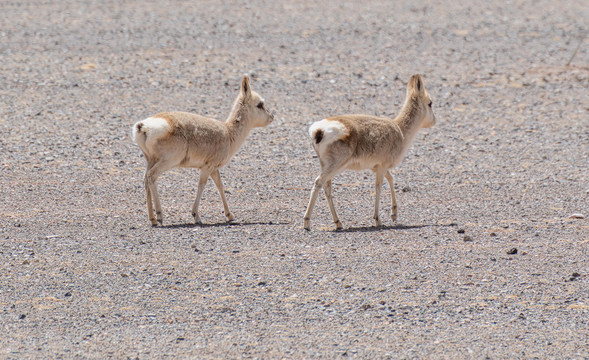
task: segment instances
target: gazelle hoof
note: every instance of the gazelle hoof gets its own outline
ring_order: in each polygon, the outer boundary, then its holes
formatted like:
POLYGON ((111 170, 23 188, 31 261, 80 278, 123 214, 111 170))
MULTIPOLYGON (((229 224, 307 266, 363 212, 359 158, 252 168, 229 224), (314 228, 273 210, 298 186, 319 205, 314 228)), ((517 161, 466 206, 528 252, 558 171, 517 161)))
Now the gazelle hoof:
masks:
POLYGON ((231 222, 235 219, 232 213, 228 213, 230 214, 226 214, 227 222, 231 222))
POLYGON ((197 213, 192 213, 192 215, 194 219, 196 225, 202 225, 202 223, 200 218, 197 213))
POLYGON ((308 231, 310 231, 311 226, 310 223, 310 219, 304 219, 304 229, 308 231))
POLYGON ((340 230, 343 229, 343 226, 340 220, 338 220, 335 222, 336 230, 340 230))

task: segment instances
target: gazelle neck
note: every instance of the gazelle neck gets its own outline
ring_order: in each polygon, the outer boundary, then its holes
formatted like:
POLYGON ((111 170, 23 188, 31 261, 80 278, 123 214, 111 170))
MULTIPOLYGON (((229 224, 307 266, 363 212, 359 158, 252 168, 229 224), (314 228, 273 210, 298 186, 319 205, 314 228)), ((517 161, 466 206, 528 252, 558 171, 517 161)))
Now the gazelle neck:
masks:
POLYGON ((238 96, 234 103, 233 107, 225 123, 228 130, 229 140, 231 144, 232 154, 236 152, 241 146, 252 128, 249 119, 247 107, 243 103, 242 96, 238 96))
POLYGON ((423 116, 421 109, 419 108, 419 104, 417 99, 408 95, 400 113, 395 120, 395 121, 400 128, 403 134, 405 139, 412 139, 415 135, 421 126, 421 123, 423 116))

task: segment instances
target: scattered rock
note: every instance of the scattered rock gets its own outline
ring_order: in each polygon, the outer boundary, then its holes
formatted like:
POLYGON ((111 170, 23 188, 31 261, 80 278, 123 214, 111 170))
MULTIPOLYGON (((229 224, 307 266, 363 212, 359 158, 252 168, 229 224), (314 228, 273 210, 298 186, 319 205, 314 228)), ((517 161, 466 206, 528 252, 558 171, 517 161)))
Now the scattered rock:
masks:
POLYGON ((458 229, 457 232, 457 233, 462 234, 466 233, 465 232, 465 230, 461 228, 462 229, 458 229))
POLYGON ((26 315, 25 314, 21 314, 19 317, 20 320, 21 318, 21 320, 26 318, 26 315))
POLYGON ((72 296, 71 292, 67 292, 63 295, 66 297, 71 297, 72 296))
POLYGON ((519 253, 518 252, 517 248, 514 247, 514 248, 509 249, 507 252, 507 254, 512 255, 519 253))
POLYGON ((494 232, 491 232, 489 235, 492 237, 496 237, 498 235, 494 232))
POLYGON ((471 236, 466 235, 465 237, 464 235, 463 241, 466 242, 472 242, 473 240, 471 236))
POLYGON ((367 310, 373 308, 373 305, 369 304, 363 304, 361 307, 362 310, 367 310))
POLYGON ((586 217, 583 214, 579 213, 576 213, 572 214, 567 218, 572 219, 583 219, 586 217))
POLYGON ((579 274, 581 273, 575 272, 568 278, 568 281, 574 281, 578 280, 578 279, 581 275, 579 274))
POLYGON ((81 66, 80 67, 81 70, 90 70, 97 69, 97 65, 93 63, 87 63, 81 66))

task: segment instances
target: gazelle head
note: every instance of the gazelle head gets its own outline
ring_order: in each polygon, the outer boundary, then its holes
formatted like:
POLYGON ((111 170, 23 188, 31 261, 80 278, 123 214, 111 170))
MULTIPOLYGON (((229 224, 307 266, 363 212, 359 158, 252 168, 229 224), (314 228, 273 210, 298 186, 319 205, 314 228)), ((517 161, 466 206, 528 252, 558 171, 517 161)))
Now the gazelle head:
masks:
POLYGON ((266 106, 263 98, 257 93, 251 90, 249 78, 248 76, 244 76, 241 85, 241 95, 243 99, 243 106, 246 107, 248 115, 253 126, 254 127, 263 127, 269 125, 274 120, 274 116, 270 110, 266 106))
POLYGON ((428 92, 425 88, 421 75, 417 74, 412 76, 408 84, 407 89, 407 98, 414 102, 414 104, 422 117, 422 127, 426 128, 430 127, 434 125, 436 120, 432 108, 432 101, 430 96, 428 92))

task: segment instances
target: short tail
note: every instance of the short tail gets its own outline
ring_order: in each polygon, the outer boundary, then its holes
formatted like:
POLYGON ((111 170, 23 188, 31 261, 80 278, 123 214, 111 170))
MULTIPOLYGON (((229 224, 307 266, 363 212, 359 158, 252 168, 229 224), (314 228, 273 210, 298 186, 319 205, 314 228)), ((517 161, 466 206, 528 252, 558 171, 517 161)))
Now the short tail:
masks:
POLYGON ((144 147, 142 146, 145 142, 146 138, 145 130, 144 132, 143 125, 144 127, 143 121, 138 121, 133 125, 132 132, 132 137, 133 141, 141 147, 144 147))
POLYGON ((147 137, 147 128, 145 125, 143 120, 137 122, 133 125, 132 132, 132 138, 135 144, 136 143, 146 155, 149 152, 146 145, 147 137))
POLYGON ((312 136, 314 140, 315 144, 319 144, 322 140, 324 136, 324 133, 322 129, 316 129, 312 136))

